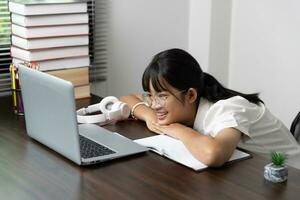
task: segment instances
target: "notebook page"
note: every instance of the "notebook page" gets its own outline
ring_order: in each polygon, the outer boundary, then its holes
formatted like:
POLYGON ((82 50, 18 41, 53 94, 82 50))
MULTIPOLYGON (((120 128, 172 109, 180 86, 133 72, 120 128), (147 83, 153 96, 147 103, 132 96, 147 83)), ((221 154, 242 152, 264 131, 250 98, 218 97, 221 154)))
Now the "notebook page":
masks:
MULTIPOLYGON (((181 141, 165 135, 155 135, 157 136, 153 136, 135 140, 138 144, 148 147, 153 151, 159 154, 167 157, 181 164, 191 168, 195 170, 199 170, 207 168, 207 165, 204 164, 195 158, 192 155, 181 141)), ((243 158, 249 157, 251 156, 247 153, 237 150, 235 150, 229 161, 237 160, 243 158)))
POLYGON ((165 135, 157 135, 155 136, 149 137, 141 139, 135 140, 138 144, 148 147, 153 151, 160 154, 165 156, 177 162, 194 169, 195 170, 203 169, 208 167, 193 157, 192 155, 187 149, 181 141, 170 137, 165 135))

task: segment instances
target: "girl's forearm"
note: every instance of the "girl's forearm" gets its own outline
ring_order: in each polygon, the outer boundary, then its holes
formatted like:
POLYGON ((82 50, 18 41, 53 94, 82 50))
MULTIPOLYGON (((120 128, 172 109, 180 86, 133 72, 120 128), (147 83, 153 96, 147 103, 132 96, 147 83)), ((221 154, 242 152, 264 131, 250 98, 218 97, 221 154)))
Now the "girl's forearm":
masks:
MULTIPOLYGON (((155 112, 149 107, 141 104, 142 105, 137 106, 134 110, 134 116, 139 119, 145 121, 150 118, 152 118, 155 116, 155 112)), ((138 103, 142 101, 138 94, 131 94, 133 95, 123 96, 119 98, 120 100, 121 101, 128 104, 131 109, 138 103)))
POLYGON ((200 134, 194 130, 188 127, 186 127, 186 129, 184 133, 180 134, 180 139, 191 153, 192 153, 195 158, 199 160, 205 164, 209 166, 219 166, 223 164, 226 160, 224 158, 220 158, 219 154, 220 155, 223 153, 218 150, 220 149, 217 144, 217 143, 214 138, 201 134, 200 134))

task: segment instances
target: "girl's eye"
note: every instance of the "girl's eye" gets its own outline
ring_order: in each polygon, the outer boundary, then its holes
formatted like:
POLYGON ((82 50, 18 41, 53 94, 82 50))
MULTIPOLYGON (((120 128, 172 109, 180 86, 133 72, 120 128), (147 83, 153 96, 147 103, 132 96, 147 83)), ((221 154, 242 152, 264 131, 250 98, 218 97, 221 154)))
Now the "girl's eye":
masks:
POLYGON ((160 98, 164 99, 168 97, 168 95, 163 93, 157 94, 157 97, 160 98))
POLYGON ((145 93, 144 92, 143 97, 150 98, 153 96, 149 93, 145 93))

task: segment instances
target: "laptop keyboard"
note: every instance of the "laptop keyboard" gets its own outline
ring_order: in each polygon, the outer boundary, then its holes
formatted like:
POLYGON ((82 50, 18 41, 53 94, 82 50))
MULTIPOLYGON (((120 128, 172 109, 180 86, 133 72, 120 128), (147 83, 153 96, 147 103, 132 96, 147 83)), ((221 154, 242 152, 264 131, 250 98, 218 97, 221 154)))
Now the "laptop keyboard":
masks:
POLYGON ((116 152, 106 147, 91 140, 87 138, 80 135, 79 134, 80 143, 80 147, 81 157, 87 159, 85 158, 90 158, 95 157, 107 155, 111 154, 116 153, 116 152))

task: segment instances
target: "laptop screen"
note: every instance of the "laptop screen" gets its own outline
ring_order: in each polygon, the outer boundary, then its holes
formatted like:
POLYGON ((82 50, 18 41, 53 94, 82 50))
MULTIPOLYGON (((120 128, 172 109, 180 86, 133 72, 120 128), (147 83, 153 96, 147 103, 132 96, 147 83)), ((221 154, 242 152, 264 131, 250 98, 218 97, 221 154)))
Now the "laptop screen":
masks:
POLYGON ((77 122, 75 108, 74 88, 71 82, 66 81, 42 72, 19 65, 19 75, 22 95, 27 132, 29 136, 70 159, 79 164, 80 164, 80 153, 77 122))

